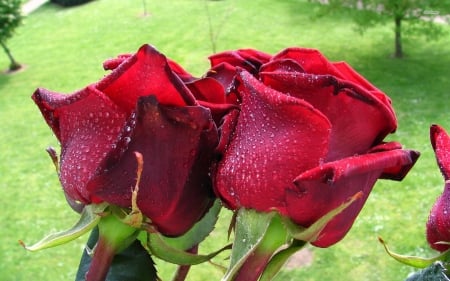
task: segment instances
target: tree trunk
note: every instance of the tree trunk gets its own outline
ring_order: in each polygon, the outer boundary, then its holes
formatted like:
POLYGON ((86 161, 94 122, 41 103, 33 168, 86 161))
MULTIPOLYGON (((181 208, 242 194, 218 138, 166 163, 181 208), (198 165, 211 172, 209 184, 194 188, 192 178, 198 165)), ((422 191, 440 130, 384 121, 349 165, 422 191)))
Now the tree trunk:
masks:
POLYGON ((9 71, 13 71, 17 70, 21 68, 21 66, 14 58, 11 53, 9 49, 3 41, 0 41, 0 44, 8 57, 10 61, 9 71))
POLYGON ((394 57, 397 58, 402 58, 403 56, 403 52, 401 34, 401 27, 402 17, 398 16, 395 16, 395 50, 394 57))

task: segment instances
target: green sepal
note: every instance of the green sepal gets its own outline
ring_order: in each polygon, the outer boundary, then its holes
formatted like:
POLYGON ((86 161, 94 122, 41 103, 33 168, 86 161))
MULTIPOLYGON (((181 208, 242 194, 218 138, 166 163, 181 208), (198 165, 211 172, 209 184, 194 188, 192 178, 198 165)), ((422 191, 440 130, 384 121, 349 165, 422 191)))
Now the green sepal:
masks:
POLYGON ((379 241, 384 247, 386 251, 391 257, 400 262, 407 265, 418 268, 425 268, 429 266, 438 261, 448 261, 448 260, 450 256, 450 249, 434 257, 428 258, 424 258, 416 256, 403 255, 395 253, 390 250, 387 245, 383 239, 379 237, 379 241))
POLYGON ((207 255, 201 255, 190 253, 180 249, 172 247, 171 245, 167 244, 163 237, 160 233, 147 233, 143 232, 137 237, 141 242, 146 241, 143 245, 151 255, 153 255, 163 260, 174 264, 183 265, 194 265, 202 263, 208 261, 223 251, 231 248, 231 245, 228 245, 219 250, 207 255))
POLYGON ((141 233, 138 238, 144 246, 149 252, 151 254, 165 261, 180 265, 192 265, 202 263, 208 261, 215 256, 226 249, 231 249, 230 244, 217 251, 207 255, 201 255, 185 252, 188 250, 202 242, 211 232, 214 228, 218 218, 221 208, 221 204, 219 200, 216 200, 213 205, 200 221, 195 224, 190 230, 183 235, 178 237, 166 237, 159 233, 150 231, 147 233, 141 233))
POLYGON ((107 208, 108 204, 103 203, 101 204, 96 204, 86 205, 83 210, 80 217, 79 221, 73 226, 68 230, 50 234, 38 242, 30 246, 26 246, 22 241, 19 241, 24 248, 30 251, 36 251, 64 244, 72 241, 93 229, 99 222, 101 218, 100 214, 107 208))
POLYGON ((228 270, 222 280, 233 280, 236 276, 244 263, 250 257, 257 251, 260 253, 269 254, 269 255, 273 253, 288 240, 288 234, 280 216, 276 211, 268 212, 259 212, 252 209, 245 209, 243 208, 238 210, 235 223, 235 236, 230 264, 228 270))
POLYGON ((308 242, 314 242, 319 238, 322 231, 330 221, 350 206, 354 201, 358 200, 362 196, 362 192, 358 192, 346 201, 336 208, 332 210, 323 216, 311 225, 310 227, 304 228, 296 224, 286 217, 284 220, 284 222, 290 234, 294 238, 297 240, 300 240, 308 242))
POLYGON ((177 237, 170 237, 160 236, 166 243, 172 247, 182 250, 187 250, 198 244, 204 240, 213 230, 217 222, 220 211, 222 206, 220 200, 216 200, 213 205, 200 221, 195 224, 190 230, 181 236, 177 237))
POLYGON ((289 247, 278 252, 273 256, 264 271, 259 280, 260 281, 271 281, 280 270, 289 258, 290 257, 305 246, 307 242, 298 240, 294 240, 289 247))
MULTIPOLYGON (((142 281, 156 281, 158 280, 154 263, 151 257, 145 249, 144 249, 139 241, 134 241, 130 246, 114 256, 114 258, 110 266, 106 281, 121 281, 125 280, 142 281)), ((92 259, 87 250, 88 249, 93 249, 98 241, 99 235, 98 226, 92 230, 92 231, 87 243, 86 248, 83 252, 76 276, 75 281, 85 281, 85 276, 89 269, 92 259)))
POLYGON ((113 214, 109 214, 102 217, 98 223, 99 233, 100 236, 105 238, 108 242, 115 250, 116 254, 120 252, 129 246, 136 238, 140 230, 134 227, 124 223, 120 218, 118 218, 113 214))

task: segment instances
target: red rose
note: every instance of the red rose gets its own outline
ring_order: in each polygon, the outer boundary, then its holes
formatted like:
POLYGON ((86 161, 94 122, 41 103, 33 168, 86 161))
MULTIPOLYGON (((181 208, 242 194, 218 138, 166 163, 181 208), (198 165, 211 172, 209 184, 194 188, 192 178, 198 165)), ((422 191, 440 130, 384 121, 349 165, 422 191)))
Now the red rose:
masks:
MULTIPOLYGON (((145 216, 149 218, 159 231, 167 235, 180 235, 186 231, 204 215, 214 199, 209 173, 214 150, 218 142, 218 133, 209 109, 200 105, 184 81, 194 80, 187 72, 148 45, 144 45, 136 54, 120 56, 105 63, 105 68, 114 70, 100 81, 70 95, 59 94, 43 89, 38 89, 32 97, 61 144, 61 151, 59 175, 64 191, 69 200, 85 204, 98 203, 103 201, 126 208, 131 206, 131 188, 135 185, 137 165, 134 152, 138 151, 143 155, 144 165, 137 201, 138 206, 145 216)), ((211 78, 211 84, 218 85, 211 78)))
POLYGON ((418 156, 418 152, 401 149, 401 144, 393 142, 387 143, 382 142, 386 135, 395 131, 397 125, 395 115, 389 99, 385 94, 371 84, 345 63, 331 63, 316 50, 292 48, 287 49, 272 57, 254 50, 244 50, 221 53, 211 57, 212 69, 208 75, 221 82, 240 107, 240 111, 233 111, 226 116, 222 129, 222 149, 223 157, 217 167, 213 181, 216 192, 230 209, 251 208, 261 211, 275 210, 303 227, 307 227, 357 193, 362 191, 362 197, 328 223, 318 239, 312 244, 322 247, 327 247, 341 240, 351 227, 378 178, 402 179, 413 165, 418 156), (238 73, 232 80, 233 71, 238 73))
POLYGON ((450 163, 450 137, 443 128, 437 125, 433 125, 430 129, 430 135, 431 143, 435 153, 438 165, 445 179, 445 184, 444 191, 435 203, 432 209, 426 226, 427 234, 427 240, 432 248, 442 252, 450 248, 450 245, 444 243, 450 243, 450 163))

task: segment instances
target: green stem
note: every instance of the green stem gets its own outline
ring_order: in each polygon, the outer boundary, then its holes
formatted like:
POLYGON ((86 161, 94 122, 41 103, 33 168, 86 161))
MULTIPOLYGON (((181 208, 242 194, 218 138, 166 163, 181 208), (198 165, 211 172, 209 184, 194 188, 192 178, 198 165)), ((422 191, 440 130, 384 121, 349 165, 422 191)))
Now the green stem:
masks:
POLYGON ((94 253, 89 270, 86 275, 86 281, 101 281, 105 280, 111 264, 116 253, 116 249, 112 244, 108 242, 105 236, 100 236, 95 249, 94 253))
POLYGON ((98 224, 99 232, 99 237, 89 269, 86 275, 86 281, 104 281, 108 273, 111 264, 115 255, 129 246, 136 238, 139 231, 137 229, 125 224, 112 214, 110 214, 101 218, 98 224))
MULTIPOLYGON (((172 281, 184 281, 186 278, 190 269, 191 265, 179 265, 174 277, 173 277, 172 281)), ((193 254, 197 254, 198 252, 198 245, 196 245, 190 249, 185 252, 188 252, 193 254)))
POLYGON ((264 251, 258 248, 251 254, 244 263, 238 272, 236 277, 235 277, 234 281, 257 281, 266 267, 273 253, 264 251))
MULTIPOLYGON (((281 246, 287 242, 287 232, 283 224, 282 224, 280 216, 276 215, 270 218, 270 222, 263 234, 261 239, 254 250, 247 256, 232 280, 235 281, 257 281, 265 270, 271 259, 281 246)), ((254 229, 246 227, 238 227, 236 230, 236 236, 240 238, 241 234, 237 232, 252 232, 254 229)), ((267 217, 267 214, 262 213, 256 216, 260 216, 264 221, 267 217)))

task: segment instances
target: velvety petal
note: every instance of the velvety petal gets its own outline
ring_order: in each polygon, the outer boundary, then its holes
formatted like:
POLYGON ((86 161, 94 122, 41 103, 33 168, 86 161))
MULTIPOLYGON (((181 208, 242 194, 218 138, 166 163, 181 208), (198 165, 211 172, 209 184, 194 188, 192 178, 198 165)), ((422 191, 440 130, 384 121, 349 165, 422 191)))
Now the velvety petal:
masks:
POLYGON ((174 73, 180 78, 181 78, 183 82, 189 82, 196 79, 195 77, 194 77, 188 72, 180 65, 174 61, 169 59, 168 58, 168 62, 169 66, 174 73))
POLYGON ((162 104, 176 106, 192 105, 196 104, 195 99, 179 77, 172 71, 168 62, 165 56, 149 45, 145 45, 140 48, 136 54, 130 57, 116 68, 109 75, 104 78, 97 84, 97 88, 110 97, 113 101, 127 112, 130 113, 135 109, 137 99, 142 96, 155 95, 162 104))
POLYGON ((230 91, 230 87, 232 87, 234 78, 235 78, 236 74, 236 67, 235 67, 228 63, 224 62, 216 65, 212 68, 206 73, 206 77, 214 78, 217 81, 222 85, 225 90, 225 92, 227 95, 230 91))
POLYGON ((340 80, 332 76, 326 75, 317 75, 295 72, 262 72, 261 75, 263 83, 277 90, 298 98, 304 99, 324 114, 325 114, 332 124, 331 141, 328 155, 326 161, 332 161, 356 154, 364 153, 371 147, 382 141, 386 135, 394 131, 397 125, 395 116, 391 108, 381 102, 369 92, 354 84, 340 80))
POLYGON ((109 60, 104 61, 103 66, 104 69, 107 70, 113 70, 116 68, 125 61, 133 55, 131 54, 123 54, 119 55, 115 58, 107 59, 109 60))
POLYGON ((287 48, 272 58, 273 61, 286 59, 287 58, 292 59, 300 63, 305 72, 312 74, 332 75, 337 78, 357 84, 360 87, 368 91, 387 106, 390 107, 391 103, 390 98, 377 88, 345 62, 331 62, 317 50, 304 48, 287 48))
POLYGON ((217 147, 216 148, 216 152, 217 152, 222 155, 225 151, 232 138, 238 119, 239 114, 239 110, 238 109, 234 109, 232 110, 231 110, 223 117, 221 125, 219 128, 219 143, 217 147))
POLYGON ((446 131, 441 127, 437 125, 432 125, 430 129, 430 137, 432 146, 435 152, 436 157, 438 165, 446 181, 450 179, 450 138, 446 131))
POLYGON ((240 67, 245 69, 254 75, 257 75, 261 65, 269 61, 272 56, 257 50, 251 49, 240 49, 238 50, 221 52, 213 55, 209 57, 212 68, 222 63, 227 63, 235 67, 240 67))
POLYGON ((213 201, 211 182, 209 175, 213 152, 218 142, 217 130, 211 118, 209 110, 201 106, 187 107, 166 107, 158 104, 154 96, 139 99, 136 121, 134 125, 124 153, 120 154, 120 160, 105 161, 104 172, 89 183, 88 189, 107 202, 125 207, 131 206, 131 189, 135 184, 137 166, 134 152, 138 150, 143 156, 143 171, 137 199, 138 206, 143 213, 152 220, 153 224, 165 235, 180 235, 190 228, 197 220, 201 218, 213 201))
POLYGON ((219 83, 216 79, 205 77, 206 78, 197 79, 190 82, 186 83, 186 85, 192 93, 197 100, 207 101, 211 103, 222 104, 226 103, 225 91, 221 83, 219 83))
POLYGON ((310 105, 299 99, 285 95, 265 86, 246 71, 242 70, 238 74, 238 90, 242 96, 241 110, 232 138, 216 171, 215 182, 216 191, 230 208, 247 207, 262 211, 278 208, 281 213, 285 213, 284 190, 293 185, 292 180, 301 172, 316 166, 327 153, 330 125, 327 119, 310 105))
POLYGON ((104 95, 93 87, 89 87, 71 95, 63 95, 51 92, 44 89, 39 89, 34 93, 33 98, 41 110, 45 118, 61 143, 60 178, 62 185, 67 195, 74 200, 89 204, 93 199, 86 189, 87 182, 94 176, 100 163, 111 150, 117 141, 119 134, 125 123, 125 113, 104 95))
POLYGON ((433 149, 434 149, 438 165, 445 179, 445 187, 441 196, 439 196, 432 209, 426 226, 427 232, 427 239, 431 247, 441 252, 450 248, 450 245, 440 244, 436 242, 450 242, 450 182, 449 178, 450 174, 450 138, 446 131, 440 125, 432 125, 430 128, 430 138, 433 149))
POLYGON ((301 73, 305 71, 304 70, 300 64, 294 60, 292 59, 279 59, 277 60, 273 60, 261 66, 260 72, 297 72, 301 73))
POLYGON ((330 211, 336 208, 358 192, 363 191, 363 196, 328 223, 317 240, 311 243, 316 246, 325 247, 331 246, 343 238, 352 225, 368 197, 376 181, 386 168, 404 166, 411 167, 418 157, 418 153, 414 151, 395 149, 397 150, 385 151, 346 158, 338 161, 326 163, 299 175, 294 182, 297 188, 286 190, 286 199, 288 216, 296 223, 305 227, 309 226, 330 211))
POLYGON ((436 250, 443 252, 449 249, 450 245, 438 243, 439 242, 450 242, 450 182, 446 181, 444 190, 441 196, 437 200, 431 210, 426 226, 426 234, 427 240, 431 247, 436 250))
POLYGON ((203 78, 194 80, 190 82, 186 83, 186 85, 193 94, 197 100, 199 104, 210 109, 214 120, 216 124, 220 124, 221 119, 231 110, 238 107, 237 105, 227 103, 227 101, 224 89, 221 83, 220 83, 215 79, 208 77, 203 78))
POLYGON ((338 73, 332 73, 332 67, 330 63, 319 51, 315 49, 303 48, 298 48, 294 47, 292 48, 287 48, 281 51, 277 54, 273 56, 272 61, 280 60, 285 59, 291 59, 296 61, 299 63, 306 73, 317 74, 328 74, 335 75, 338 73))
MULTIPOLYGON (((382 179, 387 179, 401 181, 409 172, 413 165, 399 165, 397 166, 393 166, 385 168, 379 178, 382 179)), ((373 153, 392 150, 402 149, 401 143, 397 142, 389 142, 385 143, 382 143, 378 145, 371 148, 367 153, 373 153)), ((420 155, 419 151, 414 154, 411 154, 414 164, 420 155)))
POLYGON ((387 108, 391 110, 393 115, 395 115, 394 111, 392 107, 392 102, 390 98, 383 92, 372 84, 365 78, 356 71, 349 65, 345 62, 335 62, 331 64, 334 66, 336 72, 341 74, 337 76, 344 80, 352 82, 358 85, 368 91, 374 96, 381 102, 385 104, 387 108))

